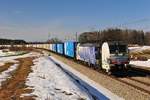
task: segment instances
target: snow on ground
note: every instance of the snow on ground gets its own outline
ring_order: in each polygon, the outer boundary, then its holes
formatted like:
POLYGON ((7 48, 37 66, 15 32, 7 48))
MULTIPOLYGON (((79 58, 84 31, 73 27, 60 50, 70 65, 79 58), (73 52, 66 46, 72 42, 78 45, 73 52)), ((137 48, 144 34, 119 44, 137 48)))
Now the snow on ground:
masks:
POLYGON ((0 56, 4 56, 13 55, 17 54, 14 52, 9 52, 11 51, 7 52, 3 52, 1 49, 0 52, 0 56))
POLYGON ((74 79, 78 80, 81 85, 87 88, 85 89, 92 95, 97 99, 95 100, 111 100, 109 99, 114 100, 122 100, 124 99, 120 97, 110 91, 99 84, 98 84, 92 80, 90 79, 86 76, 75 70, 69 66, 62 62, 51 56, 50 55, 50 59, 57 64, 59 64, 62 69, 67 73, 73 77, 74 79))
POLYGON ((13 59, 15 59, 22 58, 36 56, 40 56, 40 54, 35 52, 33 52, 26 54, 17 56, 13 56, 5 57, 0 57, 0 66, 4 65, 6 62, 11 62, 16 63, 17 61, 13 59))
POLYGON ((129 51, 133 52, 146 50, 150 50, 150 46, 138 46, 136 47, 129 47, 129 51))
POLYGON ((149 67, 150 69, 150 59, 146 60, 148 61, 130 61, 130 64, 143 67, 149 67))
POLYGON ((11 66, 7 69, 9 70, 4 71, 1 73, 0 74, 0 86, 1 88, 1 83, 12 76, 9 74, 16 69, 17 69, 18 65, 19 64, 15 64, 11 66))
POLYGON ((29 57, 35 56, 39 56, 41 54, 34 52, 32 52, 30 53, 18 56, 14 56, 4 57, 0 57, 0 66, 4 65, 6 62, 11 62, 16 63, 14 65, 10 66, 7 70, 0 73, 0 85, 1 87, 1 82, 5 81, 6 79, 11 77, 10 73, 15 70, 16 70, 18 66, 17 62, 19 62, 14 59, 29 57))
MULTIPOLYGON (((130 64, 137 66, 146 67, 150 67, 150 59, 147 61, 130 61, 130 64)), ((140 52, 144 50, 150 50, 150 46, 140 46, 142 47, 138 46, 136 47, 129 47, 129 50, 132 52, 140 52)))
POLYGON ((51 61, 50 61, 48 57, 41 57, 35 60, 34 59, 34 64, 36 65, 32 66, 32 68, 33 72, 29 74, 28 79, 27 77, 26 85, 33 88, 35 90, 30 94, 22 94, 22 96, 20 97, 32 95, 36 95, 37 96, 36 99, 39 100, 48 100, 46 99, 55 100, 88 100, 92 100, 92 98, 90 94, 81 86, 73 79, 70 77, 51 61))

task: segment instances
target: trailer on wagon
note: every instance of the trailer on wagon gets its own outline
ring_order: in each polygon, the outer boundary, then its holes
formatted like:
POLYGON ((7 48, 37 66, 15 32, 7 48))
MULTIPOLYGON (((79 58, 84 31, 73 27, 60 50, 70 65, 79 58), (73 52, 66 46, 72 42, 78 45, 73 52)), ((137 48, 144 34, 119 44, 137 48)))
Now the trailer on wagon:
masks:
POLYGON ((89 66, 91 66, 91 65, 95 67, 97 67, 101 64, 99 64, 100 55, 100 51, 99 53, 100 47, 96 44, 91 43, 93 44, 89 43, 87 43, 83 44, 79 43, 78 45, 77 43, 76 52, 76 59, 84 62, 88 63, 89 66))

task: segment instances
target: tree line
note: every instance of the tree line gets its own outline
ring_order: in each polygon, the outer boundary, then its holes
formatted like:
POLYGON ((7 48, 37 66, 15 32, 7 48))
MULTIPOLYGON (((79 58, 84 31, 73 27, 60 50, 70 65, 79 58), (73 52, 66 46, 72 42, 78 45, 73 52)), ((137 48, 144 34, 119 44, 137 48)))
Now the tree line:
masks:
POLYGON ((126 29, 122 29, 117 28, 113 29, 108 29, 100 31, 88 32, 84 32, 81 34, 80 34, 79 38, 79 42, 85 43, 83 42, 97 42, 112 41, 122 41, 129 44, 133 44, 146 45, 150 45, 150 32, 145 32, 141 30, 136 30, 126 29))
POLYGON ((0 45, 9 45, 22 44, 26 44, 26 41, 22 40, 18 40, 6 39, 0 39, 0 45))

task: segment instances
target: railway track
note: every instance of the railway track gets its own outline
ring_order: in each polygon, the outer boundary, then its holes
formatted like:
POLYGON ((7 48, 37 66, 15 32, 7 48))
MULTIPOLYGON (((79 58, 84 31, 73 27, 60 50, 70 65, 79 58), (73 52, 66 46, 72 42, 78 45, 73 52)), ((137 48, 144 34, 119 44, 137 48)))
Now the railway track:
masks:
POLYGON ((131 68, 128 72, 124 73, 121 74, 123 75, 118 76, 120 75, 114 76, 112 76, 113 78, 128 85, 133 87, 139 90, 149 94, 150 96, 150 72, 146 70, 142 70, 144 69, 140 70, 139 68, 131 68), (142 79, 144 79, 148 81, 143 81, 142 79), (141 79, 137 79, 140 77, 141 79))
MULTIPOLYGON (((138 90, 148 94, 150 95, 150 82, 144 82, 135 78, 132 77, 134 76, 138 77, 136 76, 138 76, 142 78, 148 78, 146 79, 150 81, 150 75, 148 71, 146 70, 142 70, 142 71, 138 69, 134 68, 131 69, 132 71, 128 73, 129 72, 125 73, 122 73, 124 74, 119 76, 117 75, 118 76, 114 75, 109 75, 105 72, 101 70, 99 71, 100 70, 96 70, 97 71, 102 74, 112 78, 118 81, 128 85, 138 90), (132 76, 131 73, 135 75, 132 76), (134 70, 135 69, 137 70, 134 70)), ((92 68, 92 70, 94 70, 96 69, 92 68)), ((85 66, 84 63, 83 65, 85 66)))
MULTIPOLYGON (((98 70, 94 68, 88 67, 92 70, 95 70, 100 73, 107 76, 112 78, 118 81, 128 85, 134 88, 150 95, 150 82, 144 82, 135 78, 134 80, 133 76, 137 76, 136 77, 138 76, 142 78, 148 78, 146 79, 150 81, 150 75, 148 71, 143 71, 145 70, 140 71, 138 68, 138 70, 134 70, 135 68, 130 70, 133 70, 131 72, 123 73, 124 74, 119 76, 117 75, 118 76, 114 75, 109 75, 105 72, 102 70, 98 70)), ((85 64, 81 63, 83 65, 86 67, 87 67, 85 64)), ((74 62, 76 62, 75 60, 74 62)))
POLYGON ((116 78, 117 80, 124 83, 137 89, 146 93, 150 94, 150 86, 147 86, 147 84, 140 82, 136 80, 132 80, 131 78, 116 78))
POLYGON ((148 86, 150 86, 150 83, 144 82, 140 80, 134 78, 128 77, 128 79, 132 80, 145 85, 148 86))

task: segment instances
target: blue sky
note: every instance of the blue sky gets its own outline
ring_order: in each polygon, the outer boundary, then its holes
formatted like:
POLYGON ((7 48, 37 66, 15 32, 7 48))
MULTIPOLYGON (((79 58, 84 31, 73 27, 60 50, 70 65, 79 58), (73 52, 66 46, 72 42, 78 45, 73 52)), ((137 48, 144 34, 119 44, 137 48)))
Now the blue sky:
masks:
POLYGON ((57 37, 64 40, 65 39, 73 39, 75 38, 75 34, 76 32, 80 33, 86 31, 102 30, 111 27, 116 27, 122 25, 121 27, 124 28, 138 29, 142 29, 145 31, 150 31, 150 12, 149 14, 150 7, 149 9, 150 0, 0 0, 0 38, 24 39, 28 41, 44 41, 48 39, 48 34, 50 34, 50 37, 57 37))

